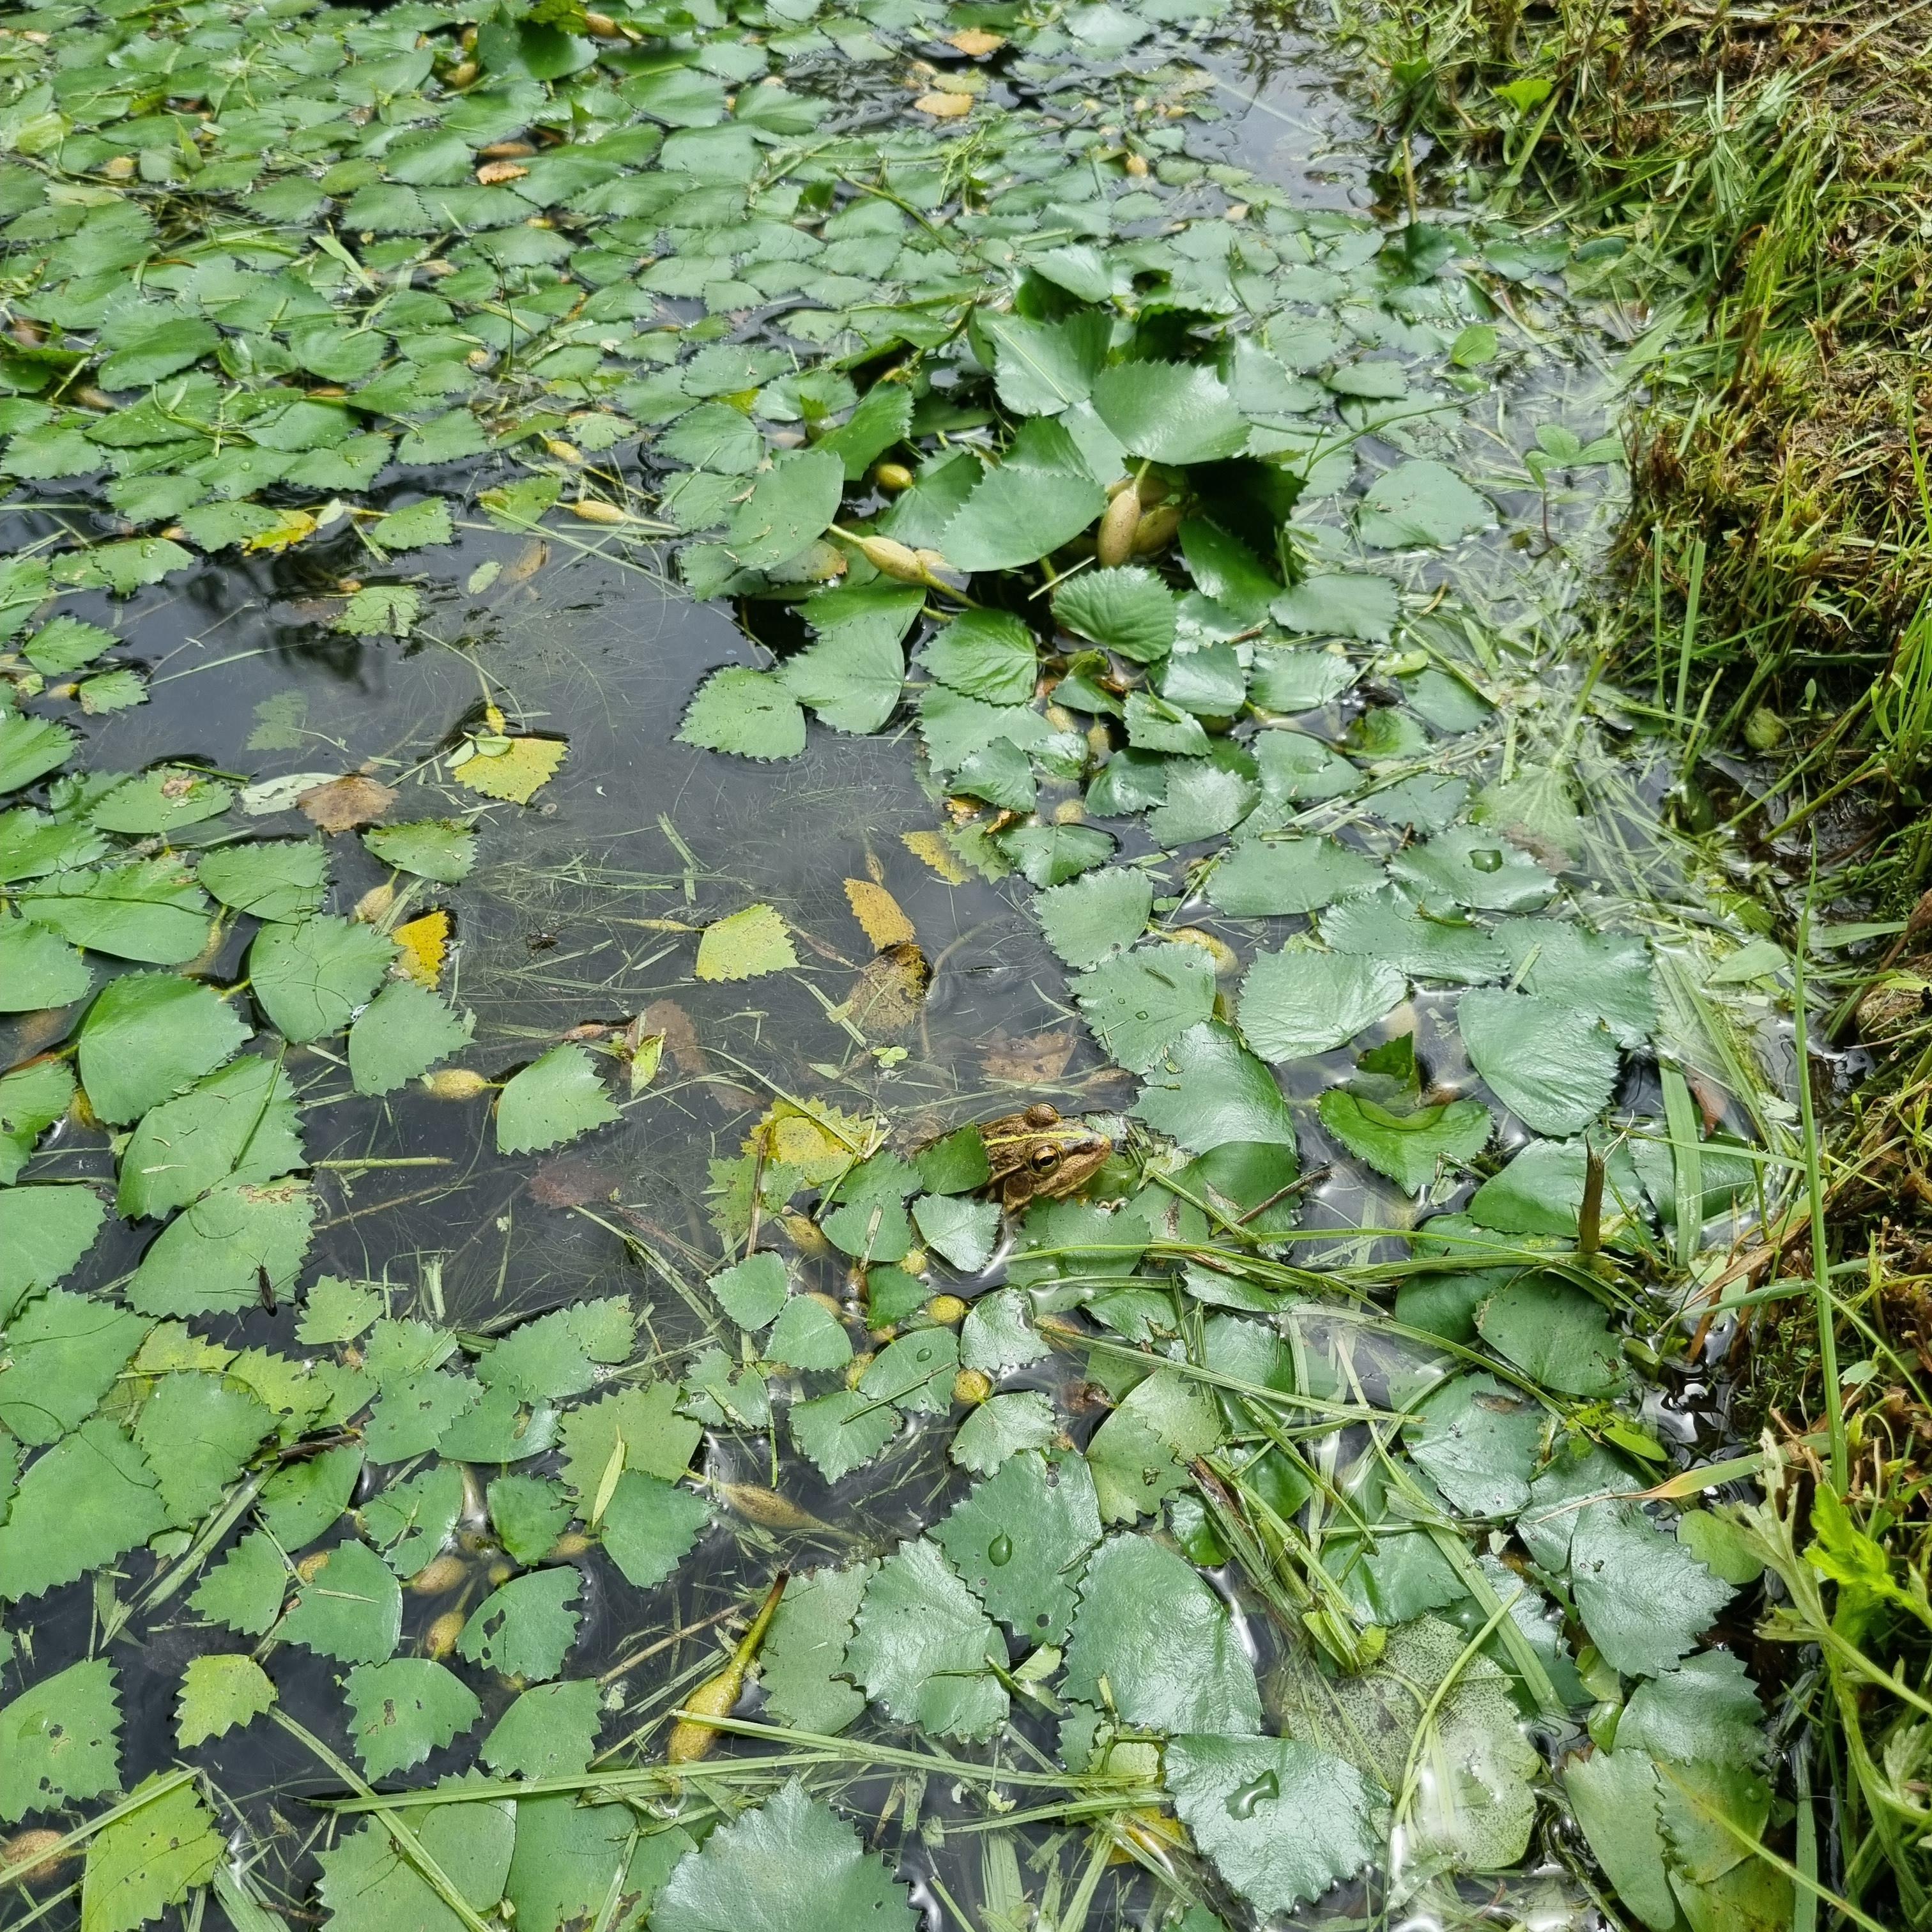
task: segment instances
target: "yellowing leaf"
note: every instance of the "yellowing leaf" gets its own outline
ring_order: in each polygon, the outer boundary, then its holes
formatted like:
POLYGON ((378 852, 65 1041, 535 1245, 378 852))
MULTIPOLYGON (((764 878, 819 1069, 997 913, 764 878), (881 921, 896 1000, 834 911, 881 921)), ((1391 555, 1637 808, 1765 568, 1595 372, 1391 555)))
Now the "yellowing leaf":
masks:
POLYGON ((902 833, 900 838, 907 848, 948 884, 957 886, 968 883, 970 874, 962 866, 939 832, 925 830, 902 833))
POLYGON ((796 967, 798 962, 782 916, 769 904, 755 904, 709 926, 700 941, 695 969, 698 979, 713 981, 734 981, 752 978, 796 967))
POLYGON ((182 1682, 177 1725, 178 1741, 184 1750, 223 1734, 268 1709, 276 1700, 274 1685, 253 1658, 236 1654, 198 1656, 188 1663, 182 1682))
POLYGON ((317 527, 317 519, 308 512, 294 509, 284 509, 275 512, 278 520, 274 524, 248 538, 243 548, 248 551, 280 554, 308 536, 317 527))
POLYGON ((633 1096, 648 1088, 655 1078, 661 1063, 665 1042, 665 1035, 661 1032, 641 1036, 629 1059, 629 1088, 633 1096))
POLYGON ((756 1155, 762 1142, 765 1163, 798 1168, 810 1184, 820 1186, 870 1154, 880 1136, 866 1120, 824 1102, 810 1102, 810 1111, 802 1111, 788 1101, 775 1102, 764 1120, 742 1144, 746 1154, 756 1155))
POLYGON ((537 790, 555 775, 566 754, 567 746, 561 740, 526 736, 508 740, 504 749, 494 753, 480 752, 456 768, 453 775, 458 782, 484 795, 526 805, 537 790))
POLYGON ((883 886, 866 880, 848 878, 844 881, 844 891, 856 918, 876 949, 914 942, 916 936, 913 923, 891 894, 883 886))
POLYGON ((438 983, 451 931, 451 917, 446 910, 438 908, 396 928, 390 936, 402 950, 394 970, 402 976, 426 988, 434 989, 438 983))
POLYGON ((948 38, 947 44, 970 58, 977 58, 992 53, 1005 44, 1003 37, 981 28, 968 28, 948 38))
POLYGON ((969 112, 972 104, 972 97, 968 94, 944 92, 921 94, 913 104, 916 110, 935 118, 958 118, 969 112))

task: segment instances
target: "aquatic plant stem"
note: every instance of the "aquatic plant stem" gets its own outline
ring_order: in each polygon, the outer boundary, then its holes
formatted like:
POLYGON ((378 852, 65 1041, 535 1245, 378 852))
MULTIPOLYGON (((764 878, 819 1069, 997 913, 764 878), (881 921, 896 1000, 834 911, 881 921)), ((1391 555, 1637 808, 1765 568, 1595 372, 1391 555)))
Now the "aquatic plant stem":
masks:
POLYGON ((374 1801, 370 1806, 398 1846, 428 1884, 470 1932, 494 1932, 411 1830, 379 1795, 344 1760, 299 1723, 278 1707, 269 1713, 272 1720, 364 1798, 374 1801))
POLYGON ((1812 1274, 1833 1486, 1842 1497, 1849 1487, 1849 1453, 1844 1430, 1836 1346, 1834 1303, 1831 1289, 1820 1144, 1810 1078, 1805 964, 1809 947, 1811 912, 1809 891, 1799 920, 1793 958, 1794 1045, 1810 1232, 1812 1274))

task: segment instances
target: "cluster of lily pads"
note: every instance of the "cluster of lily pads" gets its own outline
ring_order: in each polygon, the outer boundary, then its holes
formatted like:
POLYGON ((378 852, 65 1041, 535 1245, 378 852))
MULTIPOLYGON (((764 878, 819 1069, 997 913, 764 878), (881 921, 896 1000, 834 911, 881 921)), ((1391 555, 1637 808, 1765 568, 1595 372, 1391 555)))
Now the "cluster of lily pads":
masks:
MULTIPOLYGON (((1466 413, 1508 337, 1485 286, 1538 265, 1520 248, 1413 221, 1306 212, 1278 189, 1186 152, 1199 0, 1067 8, 870 1, 580 9, 78 5, 15 16, 0 40, 1 465, 40 540, 0 568, 0 998, 30 1016, 20 1063, 0 1076, 0 1880, 38 1908, 76 1880, 87 1932, 119 1932, 175 1906, 274 1923, 260 1876, 230 1855, 224 1754, 274 1724, 314 1754, 354 1807, 319 1852, 327 1921, 658 1929, 915 1922, 902 1879, 833 1806, 854 1766, 889 1762, 1074 1823, 1139 1862, 1157 1909, 1202 1931, 1322 1898, 1366 1874, 1388 1897, 1509 1874, 1524 1897, 1540 1805, 1560 1797, 1604 1876, 1654 1932, 1741 1932, 1789 1918, 1782 1873, 1750 1855, 1771 1814, 1756 1691, 1732 1650, 1706 1642, 1754 1570, 1719 1515, 1646 1499, 1672 1466, 1644 1419, 1618 1317, 1748 1189, 1749 1159, 1700 1135, 1642 936, 1580 919, 1581 803, 1558 761, 1524 777, 1498 749, 1507 661, 1478 625, 1451 626, 1456 546, 1615 449, 1558 422, 1480 445, 1466 413), (381 1096, 426 1076, 508 1156, 596 1132, 654 1064, 642 1042, 555 1046, 497 1080, 446 1062, 474 1057, 472 1022, 440 990, 446 916, 481 807, 527 803, 562 742, 513 730, 500 714, 450 750, 442 815, 395 820, 390 788, 354 772, 250 784, 178 761, 137 772, 71 769, 83 718, 140 702, 139 635, 124 642, 55 600, 125 594, 238 546, 357 560, 337 621, 401 635, 472 489, 512 528, 574 508, 603 542, 669 526, 686 583, 740 600, 755 635, 796 615, 814 640, 705 680, 682 721, 686 742, 760 760, 911 709, 935 790, 955 802, 916 848, 1036 888, 1070 994, 1104 1053, 1142 1083, 1085 1196, 1003 1214, 970 1125, 923 1148, 885 1118, 786 1100, 716 1164, 718 1264, 674 1375, 640 1340, 640 1307, 620 1293, 487 1334, 384 1283, 303 1282, 315 1205, 302 1115, 344 1091, 381 1096), (664 1765, 579 1652, 586 1611, 661 1589, 755 1511, 802 1538, 749 1666, 765 1744, 664 1765), (703 1466, 786 1454, 832 1484, 928 1466, 944 1443, 929 1520, 899 1545, 833 1565, 821 1525, 703 1466), (133 1640, 164 1628, 193 1637, 173 1688, 182 1769, 136 1761, 120 1742, 133 1640), (1370 1234, 1414 1231, 1408 1258, 1318 1270, 1298 1246, 1322 1166, 1362 1178, 1370 1234), (241 1317, 298 1303, 294 1344, 248 1345, 241 1317)), ((781 915, 760 905, 717 922, 700 977, 753 977, 795 963, 781 915)))

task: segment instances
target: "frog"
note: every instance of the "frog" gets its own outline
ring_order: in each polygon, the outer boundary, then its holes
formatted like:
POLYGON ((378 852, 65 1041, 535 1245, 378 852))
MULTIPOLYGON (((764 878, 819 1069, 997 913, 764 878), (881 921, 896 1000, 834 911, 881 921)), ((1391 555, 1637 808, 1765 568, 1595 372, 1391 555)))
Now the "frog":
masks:
POLYGON ((981 1191, 995 1196, 1008 1210, 1022 1210, 1036 1199, 1059 1199, 1072 1194, 1091 1178, 1115 1150, 1112 1139, 1079 1120, 1064 1119, 1052 1105, 1040 1102, 980 1126, 992 1172, 981 1191))

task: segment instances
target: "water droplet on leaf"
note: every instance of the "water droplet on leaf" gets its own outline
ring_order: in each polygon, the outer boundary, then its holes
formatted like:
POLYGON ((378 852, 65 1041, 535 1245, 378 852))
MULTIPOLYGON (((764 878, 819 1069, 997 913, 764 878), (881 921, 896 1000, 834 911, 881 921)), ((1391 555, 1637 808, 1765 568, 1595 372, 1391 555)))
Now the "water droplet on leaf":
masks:
POLYGON ((1252 1780, 1237 1789, 1226 1800, 1228 1812, 1237 1819, 1247 1820, 1261 1802, 1276 1798, 1280 1794, 1279 1780, 1274 1770, 1264 1770, 1252 1780))

